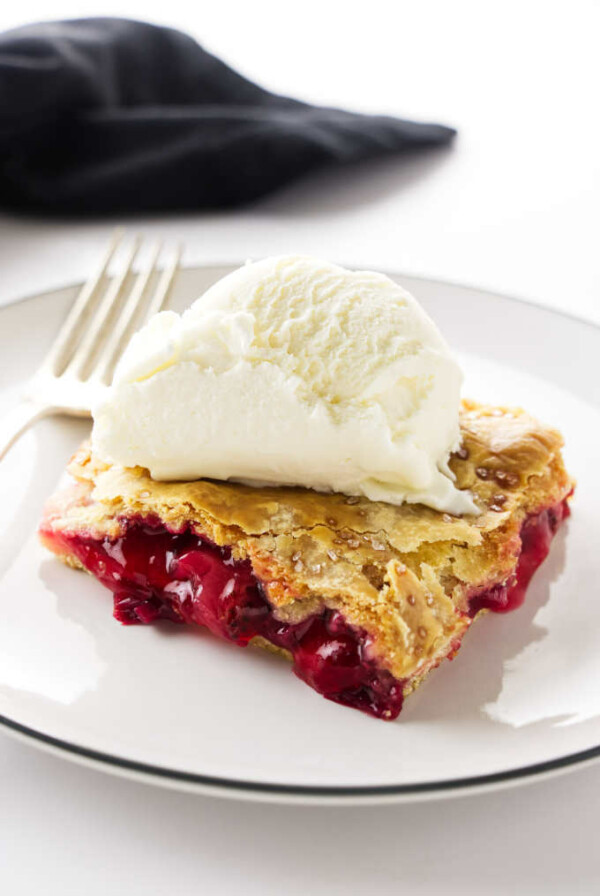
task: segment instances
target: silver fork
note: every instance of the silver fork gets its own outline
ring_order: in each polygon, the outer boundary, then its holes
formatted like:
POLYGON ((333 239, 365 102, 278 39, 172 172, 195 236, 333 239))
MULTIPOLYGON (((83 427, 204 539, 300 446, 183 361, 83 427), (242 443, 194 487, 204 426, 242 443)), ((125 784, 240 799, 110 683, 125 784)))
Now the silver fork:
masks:
POLYGON ((146 307, 145 320, 161 309, 167 298, 179 266, 183 247, 176 245, 162 271, 158 265, 163 243, 158 242, 152 247, 147 260, 137 274, 133 275, 133 267, 142 245, 142 239, 137 235, 126 249, 124 262, 117 273, 109 275, 109 266, 125 233, 120 229, 113 234, 98 269, 82 287, 47 355, 25 388, 22 402, 0 421, 0 460, 24 431, 39 419, 51 415, 90 416, 90 408, 101 390, 111 383, 115 366, 126 339, 131 335, 136 313, 146 307), (159 279, 150 298, 150 284, 155 273, 159 279))

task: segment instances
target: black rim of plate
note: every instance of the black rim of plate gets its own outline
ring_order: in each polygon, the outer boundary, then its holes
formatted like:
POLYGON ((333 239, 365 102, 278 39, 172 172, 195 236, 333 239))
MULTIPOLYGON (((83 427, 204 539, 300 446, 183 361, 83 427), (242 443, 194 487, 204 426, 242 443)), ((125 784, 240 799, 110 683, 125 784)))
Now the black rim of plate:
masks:
MULTIPOLYGON (((239 780, 191 773, 131 760, 78 745, 33 729, 0 714, 0 726, 36 744, 40 743, 68 757, 75 756, 100 765, 141 776, 146 776, 214 790, 287 796, 344 798, 405 796, 423 793, 441 793, 482 788, 525 779, 534 779, 538 776, 576 767, 600 758, 600 745, 551 760, 484 775, 434 781, 425 783, 357 786, 347 785, 332 786, 294 785, 239 780)), ((406 274, 406 279, 421 280, 488 294, 511 302, 528 306, 555 316, 569 319, 597 330, 600 326, 593 321, 531 301, 474 285, 406 274)), ((79 284, 68 284, 43 293, 37 293, 7 304, 0 311, 67 289, 79 284)), ((235 267, 240 265, 225 263, 195 266, 194 269, 235 267)), ((394 277, 404 276, 396 272, 385 272, 394 277)))
POLYGON ((134 774, 159 778, 169 781, 198 786, 213 790, 289 796, 349 798, 388 797, 425 793, 442 793, 477 788, 535 777, 539 775, 573 767, 600 757, 600 746, 552 760, 492 774, 422 783, 399 785, 347 786, 288 785, 284 784, 253 782, 190 773, 130 760, 77 745, 51 736, 30 728, 0 715, 0 725, 28 739, 39 742, 58 751, 134 774))

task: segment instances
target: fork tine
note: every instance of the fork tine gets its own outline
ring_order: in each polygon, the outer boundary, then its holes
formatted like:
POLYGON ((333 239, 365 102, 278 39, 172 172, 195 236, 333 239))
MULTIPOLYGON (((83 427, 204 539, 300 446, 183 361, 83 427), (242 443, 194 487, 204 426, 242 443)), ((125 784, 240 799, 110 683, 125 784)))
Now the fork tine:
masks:
POLYGON ((120 272, 111 280, 105 293, 95 313, 93 320, 83 336, 65 371, 74 376, 84 377, 94 353, 98 346, 101 337, 121 296, 127 278, 131 270, 141 242, 138 234, 134 239, 126 257, 125 263, 120 272))
POLYGON ((82 287, 40 368, 54 375, 59 374, 64 356, 79 328, 91 312, 92 302, 105 275, 108 267, 118 246, 122 239, 124 232, 124 228, 116 228, 113 233, 104 255, 96 272, 82 287))
POLYGON ((162 247, 162 240, 155 243, 150 256, 146 264, 138 274, 134 285, 118 319, 111 333, 96 362, 94 376, 102 382, 109 383, 111 379, 111 375, 123 344, 130 331, 133 319, 145 296, 151 276, 155 272, 157 263, 162 247))
POLYGON ((148 320, 155 314, 159 312, 167 300, 173 281, 178 271, 183 249, 181 243, 176 244, 174 253, 170 262, 164 269, 154 294, 149 304, 145 319, 148 320))

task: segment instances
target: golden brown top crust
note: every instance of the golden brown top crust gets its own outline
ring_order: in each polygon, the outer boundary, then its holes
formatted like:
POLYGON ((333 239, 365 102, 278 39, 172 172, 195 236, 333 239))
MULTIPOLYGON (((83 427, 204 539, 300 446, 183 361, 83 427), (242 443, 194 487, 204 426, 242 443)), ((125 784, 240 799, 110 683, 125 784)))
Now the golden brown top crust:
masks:
POLYGON ((173 528, 189 525, 216 543, 232 545, 235 558, 250 558, 256 575, 265 582, 269 598, 283 619, 299 619, 325 605, 341 609, 351 623, 362 626, 373 636, 374 650, 397 677, 420 676, 439 661, 471 622, 464 614, 469 593, 505 580, 513 569, 520 549, 519 531, 525 516, 562 500, 573 487, 560 458, 561 436, 519 410, 487 407, 464 401, 461 414, 462 448, 449 461, 459 487, 470 489, 480 510, 478 515, 456 517, 419 505, 392 505, 336 494, 324 494, 299 488, 254 488, 233 483, 202 480, 191 482, 154 482, 143 468, 125 469, 100 463, 84 445, 73 458, 68 470, 80 484, 76 497, 64 498, 48 513, 52 528, 118 536, 122 517, 154 515, 173 528))

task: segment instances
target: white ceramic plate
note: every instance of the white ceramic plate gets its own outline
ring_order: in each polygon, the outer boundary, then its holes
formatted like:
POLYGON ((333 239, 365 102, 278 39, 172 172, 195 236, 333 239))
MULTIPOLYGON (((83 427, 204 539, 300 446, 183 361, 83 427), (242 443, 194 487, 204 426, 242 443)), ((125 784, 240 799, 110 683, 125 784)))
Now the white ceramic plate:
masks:
MULTIPOLYGON (((302 684, 279 658, 219 642, 204 632, 176 627, 121 627, 111 618, 112 596, 90 578, 66 568, 38 546, 35 533, 43 502, 61 475, 67 458, 89 429, 83 421, 44 420, 21 440, 0 466, 0 721, 6 730, 75 760, 161 784, 238 797, 304 802, 368 802, 419 799, 521 782, 593 761, 600 755, 599 469, 597 447, 600 430, 600 330, 584 322, 508 298, 457 285, 398 276, 428 309, 462 359, 467 377, 464 393, 486 402, 521 405, 565 432, 567 464, 579 481, 572 518, 556 538, 550 557, 535 577, 523 608, 505 616, 488 615, 474 626, 455 661, 444 663, 406 704, 398 722, 385 723, 327 701, 302 684)), ((72 287, 23 300, 0 311, 0 414, 9 407, 47 348, 77 289, 72 287)), ((231 266, 183 270, 170 306, 182 309, 231 266)))

